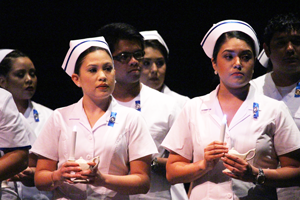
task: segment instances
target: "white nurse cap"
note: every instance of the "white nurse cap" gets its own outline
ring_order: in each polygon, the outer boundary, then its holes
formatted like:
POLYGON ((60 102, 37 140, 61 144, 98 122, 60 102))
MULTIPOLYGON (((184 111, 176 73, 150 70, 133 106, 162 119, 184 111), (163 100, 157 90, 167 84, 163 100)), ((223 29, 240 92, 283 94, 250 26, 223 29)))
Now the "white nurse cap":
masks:
POLYGON ((264 48, 259 55, 258 58, 258 60, 263 67, 267 68, 268 66, 269 59, 264 50, 264 48))
POLYGON ((209 58, 213 58, 213 52, 215 45, 216 42, 221 35, 226 32, 235 31, 240 31, 246 34, 252 38, 254 42, 255 46, 256 56, 258 55, 259 51, 259 42, 257 38, 256 34, 254 30, 248 23, 238 20, 226 20, 219 22, 211 27, 204 37, 201 43, 200 43, 204 50, 206 54, 209 58))
POLYGON ((87 38, 85 39, 71 40, 70 43, 70 47, 67 53, 62 66, 63 70, 70 76, 74 73, 75 65, 78 58, 82 52, 93 46, 100 47, 106 49, 109 53, 112 58, 112 56, 109 47, 104 38, 104 37, 100 36, 102 37, 87 38))
POLYGON ((153 31, 143 31, 139 33, 144 37, 144 40, 157 40, 165 47, 168 54, 169 54, 169 50, 166 44, 163 39, 160 35, 156 30, 151 30, 153 31))
POLYGON ((12 49, 0 49, 0 64, 4 58, 11 52, 14 50, 12 49))

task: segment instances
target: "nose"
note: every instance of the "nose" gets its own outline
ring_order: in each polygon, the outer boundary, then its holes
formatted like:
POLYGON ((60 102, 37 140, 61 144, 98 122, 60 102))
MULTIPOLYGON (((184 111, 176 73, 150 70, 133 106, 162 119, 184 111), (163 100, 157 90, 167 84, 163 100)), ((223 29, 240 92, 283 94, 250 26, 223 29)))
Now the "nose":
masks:
POLYGON ((99 70, 98 76, 98 80, 101 81, 105 82, 106 80, 106 75, 103 70, 99 70))
POLYGON ((34 81, 32 80, 33 78, 29 75, 31 74, 26 74, 26 75, 25 79, 26 77, 25 81, 26 83, 30 84, 34 81))
POLYGON ((130 66, 135 66, 139 65, 140 61, 135 58, 132 56, 131 57, 128 63, 130 66))
POLYGON ((236 57, 234 65, 234 69, 235 68, 239 70, 243 69, 242 68, 241 59, 238 57, 236 57))
POLYGON ((156 74, 158 72, 158 68, 155 62, 153 62, 151 66, 151 74, 156 74))
POLYGON ((290 40, 287 45, 286 52, 289 54, 294 54, 295 50, 292 42, 290 40))

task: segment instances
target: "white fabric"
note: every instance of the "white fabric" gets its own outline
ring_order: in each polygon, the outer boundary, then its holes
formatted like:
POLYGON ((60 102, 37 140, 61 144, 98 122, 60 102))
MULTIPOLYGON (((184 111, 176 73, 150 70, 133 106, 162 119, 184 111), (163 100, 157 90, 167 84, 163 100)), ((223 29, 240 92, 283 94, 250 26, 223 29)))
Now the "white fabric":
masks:
MULTIPOLYGON (((32 152, 43 156, 52 160, 58 161, 58 169, 62 164, 68 160, 71 144, 70 136, 75 125, 77 129, 77 133, 75 159, 79 159, 81 157, 86 160, 91 160, 93 157, 100 156, 100 162, 98 168, 102 173, 120 175, 126 175, 130 172, 128 166, 130 161, 152 154, 157 153, 155 145, 147 129, 145 122, 138 112, 132 109, 126 108, 117 104, 113 98, 107 111, 96 123, 93 128, 91 128, 83 108, 82 99, 78 102, 69 106, 55 110, 41 132, 33 147, 32 152), (117 113, 115 122, 113 127, 107 125, 112 111, 117 113)), ((70 185, 65 183, 54 190, 54 199, 65 199, 69 198, 80 199, 90 198, 101 199, 129 199, 128 195, 122 195, 115 192, 104 187, 95 187, 91 185, 80 184, 70 185)))
POLYGON ((184 96, 175 92, 171 90, 170 90, 168 86, 164 84, 162 89, 161 92, 174 98, 175 98, 178 104, 182 109, 186 103, 190 98, 186 96, 184 96))
MULTIPOLYGON (((187 200, 188 198, 186 191, 184 187, 184 184, 182 184, 178 183, 180 184, 171 185, 171 190, 170 188, 172 200, 187 200)), ((189 99, 188 97, 181 95, 171 90, 170 90, 168 86, 164 84, 162 89, 161 92, 174 98, 175 98, 178 104, 181 108, 183 108, 185 104, 189 99)))
POLYGON ((259 50, 259 41, 257 37, 256 33, 252 27, 247 23, 243 21, 237 20, 226 20, 219 22, 211 27, 204 37, 201 43, 201 47, 202 46, 204 51, 209 58, 212 58, 213 54, 213 52, 216 42, 221 35, 226 32, 234 31, 238 31, 242 32, 246 34, 252 38, 254 42, 256 54, 256 56, 258 56, 259 50))
POLYGON ((268 66, 269 59, 266 54, 264 50, 264 48, 259 55, 258 58, 258 60, 263 67, 267 68, 268 66))
POLYGON ((14 50, 12 49, 0 49, 0 64, 2 61, 6 56, 8 54, 14 50))
MULTIPOLYGON (((278 165, 277 155, 282 155, 300 148, 300 133, 291 116, 288 109, 284 103, 272 99, 258 93, 253 86, 251 86, 247 97, 235 115, 230 124, 226 129, 225 140, 229 148, 234 147, 239 153, 245 153, 251 149, 256 148, 256 156, 248 162, 256 167, 276 169, 278 165), (259 103, 259 116, 256 120, 253 116, 253 102, 259 103)), ((223 114, 216 95, 218 88, 207 95, 198 97, 188 101, 162 144, 166 148, 173 151, 194 162, 204 159, 204 153, 203 149, 211 142, 219 139, 221 125, 223 114)), ((225 169, 221 161, 213 169, 200 178, 194 181, 190 199, 237 199, 243 197, 253 199, 263 199, 263 197, 258 195, 257 190, 274 198, 275 198, 276 192, 275 188, 264 186, 256 186, 252 183, 244 182, 230 178, 223 174, 221 170, 225 169)))
POLYGON ((169 50, 165 42, 161 36, 156 30, 151 30, 153 31, 143 31, 139 33, 144 37, 145 42, 147 40, 155 40, 159 41, 161 45, 163 45, 166 49, 166 50, 169 55, 169 50))
MULTIPOLYGON (((34 130, 35 136, 34 140, 30 140, 32 146, 34 143, 36 138, 40 133, 43 127, 53 111, 50 109, 42 105, 35 102, 29 100, 29 105, 24 114, 24 116, 26 119, 31 128, 34 130), (35 121, 33 112, 34 108, 37 112, 39 121, 35 121)), ((47 200, 45 199, 51 199, 53 195, 52 192, 48 191, 40 191, 35 187, 30 187, 24 186, 21 182, 17 182, 18 192, 20 198, 23 199, 30 199, 34 200, 41 199, 47 200)), ((11 188, 15 187, 13 182, 9 182, 8 184, 11 188)))
MULTIPOLYGON (((129 106, 135 109, 134 102, 140 99, 141 107, 141 113, 144 118, 146 122, 151 135, 155 142, 158 149, 159 154, 155 155, 157 157, 165 157, 165 149, 160 144, 168 133, 178 114, 180 109, 175 100, 174 99, 143 84, 139 95, 135 98, 129 102, 122 102, 118 101, 118 103, 125 106, 129 106)), ((166 179, 166 178, 152 172, 151 175, 151 186, 149 191, 147 194, 133 195, 130 196, 130 199, 153 199, 157 200, 164 199, 171 199, 170 192, 170 183, 166 179)))
POLYGON ((24 116, 27 120, 30 125, 34 130, 36 136, 38 136, 40 133, 43 127, 50 116, 53 112, 54 111, 42 105, 32 101, 29 101, 29 105, 24 114, 24 116), (38 112, 38 116, 39 120, 37 123, 34 118, 33 109, 34 109, 38 112))
POLYGON ((70 47, 67 53, 62 66, 63 70, 70 76, 74 73, 75 65, 78 58, 82 52, 93 46, 100 47, 106 49, 109 53, 112 58, 112 56, 109 48, 104 38, 105 37, 95 37, 93 38, 88 38, 84 39, 72 40, 70 42, 70 47))
MULTIPOLYGON (((273 72, 270 72, 251 81, 251 82, 257 89, 257 90, 261 92, 267 96, 285 103, 289 109, 294 120, 299 130, 300 130, 300 97, 295 97, 294 94, 295 96, 296 84, 294 87, 287 95, 283 96, 281 96, 281 95, 272 79, 271 74, 273 72)), ((300 187, 290 187, 286 188, 281 188, 277 189, 278 197, 279 200, 289 200, 291 199, 296 200, 300 200, 300 187)))
POLYGON ((22 118, 22 117, 17 109, 11 94, 5 90, 1 88, 0 89, 0 97, 1 95, 0 102, 0 150, 12 150, 24 148, 30 148, 30 142, 28 136, 32 133, 25 127, 27 127, 26 123, 22 118))

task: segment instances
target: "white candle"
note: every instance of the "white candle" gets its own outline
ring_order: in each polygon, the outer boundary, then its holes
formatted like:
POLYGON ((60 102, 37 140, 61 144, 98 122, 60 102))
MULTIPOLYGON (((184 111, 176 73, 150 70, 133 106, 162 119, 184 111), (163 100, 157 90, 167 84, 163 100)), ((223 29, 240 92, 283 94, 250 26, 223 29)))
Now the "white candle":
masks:
POLYGON ((220 132, 220 141, 223 142, 224 142, 225 134, 226 127, 227 121, 227 117, 228 116, 224 115, 222 121, 220 132))
POLYGON ((75 125, 73 128, 73 130, 71 136, 71 145, 69 159, 71 161, 75 161, 75 150, 76 144, 77 130, 75 125))

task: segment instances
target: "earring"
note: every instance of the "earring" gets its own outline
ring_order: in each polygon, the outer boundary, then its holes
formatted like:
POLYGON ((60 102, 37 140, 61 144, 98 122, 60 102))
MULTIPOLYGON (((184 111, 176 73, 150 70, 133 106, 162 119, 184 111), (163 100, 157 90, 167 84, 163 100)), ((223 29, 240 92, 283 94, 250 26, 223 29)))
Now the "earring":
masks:
POLYGON ((216 75, 219 73, 215 70, 214 73, 216 75))
POLYGON ((115 85, 117 83, 116 79, 115 81, 115 85))

